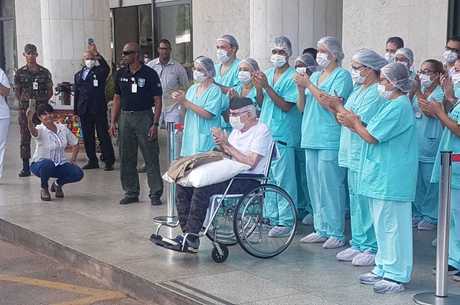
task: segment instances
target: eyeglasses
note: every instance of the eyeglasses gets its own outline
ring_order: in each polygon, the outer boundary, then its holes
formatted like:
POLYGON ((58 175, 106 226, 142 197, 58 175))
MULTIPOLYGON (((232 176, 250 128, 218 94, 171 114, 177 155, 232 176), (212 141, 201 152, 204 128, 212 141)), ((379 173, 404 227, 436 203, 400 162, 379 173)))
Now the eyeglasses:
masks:
POLYGON ((354 66, 352 65, 351 67, 352 69, 360 71, 362 69, 366 67, 364 65, 358 66, 354 66))
POLYGON ((131 51, 122 51, 122 55, 125 56, 126 56, 136 53, 136 51, 135 51, 129 50, 131 51))
POLYGON ((431 75, 436 73, 435 71, 424 69, 426 70, 420 70, 416 73, 423 74, 431 75))

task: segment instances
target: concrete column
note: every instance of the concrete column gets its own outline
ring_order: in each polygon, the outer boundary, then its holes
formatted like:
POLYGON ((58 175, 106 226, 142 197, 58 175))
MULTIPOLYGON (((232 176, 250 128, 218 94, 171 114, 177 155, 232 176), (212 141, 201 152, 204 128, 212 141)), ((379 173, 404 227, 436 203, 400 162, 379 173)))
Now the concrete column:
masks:
POLYGON ((252 57, 258 61, 261 67, 265 68, 269 66, 270 49, 272 40, 275 36, 284 35, 290 39, 292 44, 293 52, 292 60, 307 47, 316 47, 316 43, 318 39, 326 35, 336 36, 341 40, 342 14, 342 0, 250 0, 250 53, 252 57))

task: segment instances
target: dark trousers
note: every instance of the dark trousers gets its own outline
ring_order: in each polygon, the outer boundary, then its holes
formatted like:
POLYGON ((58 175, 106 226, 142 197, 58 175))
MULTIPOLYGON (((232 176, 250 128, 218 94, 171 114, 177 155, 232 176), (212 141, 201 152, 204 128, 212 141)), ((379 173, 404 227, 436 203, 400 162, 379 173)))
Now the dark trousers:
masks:
MULTIPOLYGON (((211 196, 218 194, 223 194, 230 180, 224 182, 203 187, 198 188, 190 187, 184 187, 178 184, 176 186, 176 202, 179 221, 181 228, 184 233, 191 233, 198 234, 202 228, 210 201, 211 196)), ((258 180, 235 180, 232 184, 227 194, 245 194, 249 192, 254 188, 260 184, 258 180)))
MULTIPOLYGON (((20 155, 21 159, 28 162, 31 156, 31 136, 30 132, 28 128, 28 122, 26 114, 27 109, 29 105, 29 101, 20 101, 19 104, 18 122, 20 129, 20 155)), ((35 112, 32 120, 35 125, 40 124, 40 122, 35 112)), ((42 104, 46 104, 48 101, 36 101, 36 105, 37 107, 42 104)))
POLYGON ((82 169, 76 165, 70 163, 66 163, 56 166, 52 160, 46 159, 40 161, 31 163, 31 170, 34 175, 41 178, 41 188, 48 188, 48 182, 50 178, 57 178, 57 184, 61 186, 65 184, 76 182, 80 181, 84 175, 82 169))
POLYGON ((104 114, 86 114, 80 116, 81 128, 82 128, 84 144, 86 152, 89 162, 94 163, 99 163, 96 154, 96 150, 95 131, 97 132, 97 136, 100 142, 101 151, 104 157, 104 162, 109 165, 113 164, 115 160, 114 150, 108 130, 109 129, 107 117, 104 112, 104 114))

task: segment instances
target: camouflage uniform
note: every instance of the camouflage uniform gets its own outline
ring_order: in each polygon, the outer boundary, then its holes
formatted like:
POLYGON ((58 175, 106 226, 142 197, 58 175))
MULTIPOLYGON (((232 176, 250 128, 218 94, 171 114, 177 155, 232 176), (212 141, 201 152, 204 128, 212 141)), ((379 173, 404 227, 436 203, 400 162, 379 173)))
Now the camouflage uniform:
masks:
MULTIPOLYGON (((48 103, 49 90, 53 90, 53 86, 51 73, 45 68, 39 65, 38 66, 38 71, 33 71, 29 69, 27 65, 25 65, 17 71, 14 80, 15 88, 19 101, 19 115, 18 120, 20 128, 21 139, 20 144, 20 155, 22 160, 29 160, 31 156, 30 146, 31 140, 31 136, 28 128, 26 112, 29 105, 29 99, 35 99, 37 107, 41 104, 48 103), (38 88, 34 87, 34 83, 38 83, 38 88)), ((39 122, 37 117, 34 117, 34 123, 38 124, 39 122)))

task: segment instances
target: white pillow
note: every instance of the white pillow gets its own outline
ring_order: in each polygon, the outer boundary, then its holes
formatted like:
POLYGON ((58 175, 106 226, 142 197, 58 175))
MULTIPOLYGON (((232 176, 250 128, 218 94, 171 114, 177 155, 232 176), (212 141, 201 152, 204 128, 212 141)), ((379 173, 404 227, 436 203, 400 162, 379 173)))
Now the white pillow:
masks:
MULTIPOLYGON (((196 188, 210 185, 226 181, 241 173, 250 169, 250 166, 239 162, 234 160, 224 158, 224 159, 217 161, 211 162, 200 166, 194 169, 186 176, 178 180, 177 183, 183 186, 188 187, 194 187, 196 188)), ((172 183, 174 181, 168 176, 166 172, 163 176, 163 179, 168 182, 172 183)))

